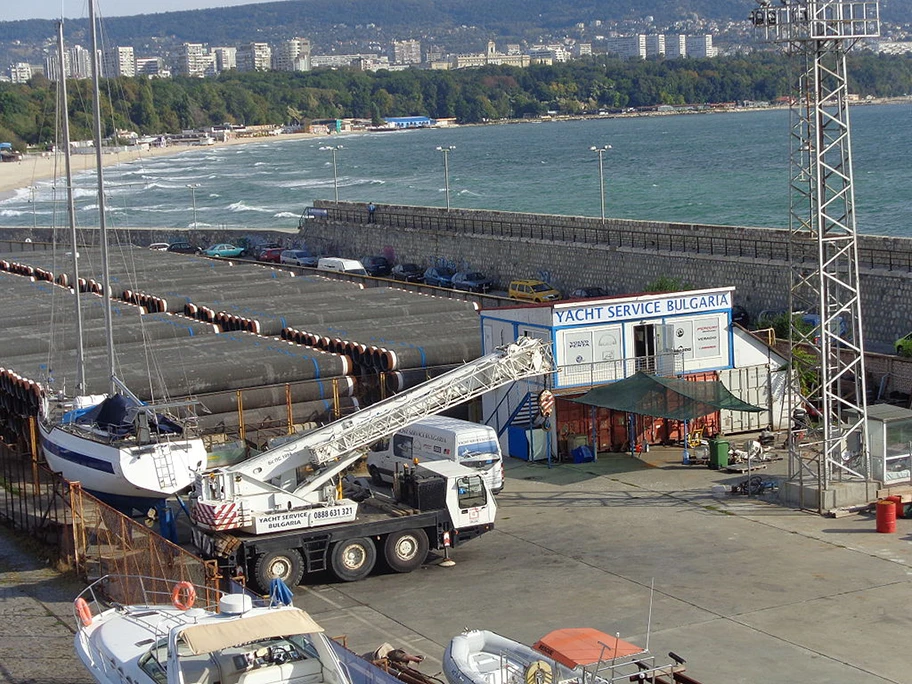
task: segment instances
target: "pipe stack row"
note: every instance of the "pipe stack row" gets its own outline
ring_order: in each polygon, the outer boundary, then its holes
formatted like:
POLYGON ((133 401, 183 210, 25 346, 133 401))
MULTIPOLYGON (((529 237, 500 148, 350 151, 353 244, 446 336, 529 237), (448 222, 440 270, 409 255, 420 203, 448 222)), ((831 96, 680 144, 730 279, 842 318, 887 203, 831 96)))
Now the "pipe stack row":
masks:
POLYGON ((6 443, 15 443, 21 437, 26 437, 28 417, 37 415, 42 393, 40 385, 32 380, 28 379, 9 369, 0 367, 0 436, 6 443))
MULTIPOLYGON (((356 378, 386 372, 386 388, 396 392, 435 376, 439 371, 478 357, 482 351, 477 306, 463 301, 420 294, 395 288, 365 288, 359 284, 316 275, 297 276, 288 271, 246 263, 217 262, 189 255, 134 249, 112 257, 110 276, 112 298, 125 302, 113 308, 118 376, 143 399, 199 396, 214 404, 200 417, 200 425, 236 425, 238 389, 244 394, 244 415, 254 421, 287 421, 287 402, 292 405, 296 422, 327 411, 337 400, 345 411, 358 405, 353 396, 377 389, 375 383, 356 384, 356 378), (285 385, 294 388, 290 397, 285 394, 285 385)), ((0 271, 16 267, 22 288, 4 288, 12 315, 8 320, 0 310, 0 323, 10 333, 0 341, 0 364, 25 378, 54 378, 56 387, 72 390, 75 380, 74 329, 71 323, 74 299, 67 270, 70 258, 51 251, 0 261, 0 271), (15 344, 19 338, 29 339, 29 344, 15 344)), ((106 363, 101 338, 104 297, 88 296, 81 300, 86 333, 88 392, 105 392, 106 363)), ((99 251, 95 248, 80 248, 80 291, 101 295, 99 251)))

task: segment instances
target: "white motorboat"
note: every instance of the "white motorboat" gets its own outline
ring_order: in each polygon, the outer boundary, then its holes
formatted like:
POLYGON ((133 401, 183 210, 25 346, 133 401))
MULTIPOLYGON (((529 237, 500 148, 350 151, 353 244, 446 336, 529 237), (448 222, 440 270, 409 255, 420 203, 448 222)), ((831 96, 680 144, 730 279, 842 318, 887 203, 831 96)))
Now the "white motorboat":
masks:
POLYGON ((647 649, 591 628, 574 628, 552 631, 530 647, 490 631, 469 630, 453 638, 444 653, 443 672, 450 684, 608 684, 612 682, 645 681, 660 683, 681 682, 699 684, 684 674, 684 659, 669 652, 670 663, 660 665, 647 649))
MULTIPOLYGON (((69 131, 65 109, 61 115, 66 167, 72 264, 73 272, 66 280, 73 284, 75 310, 77 375, 74 396, 68 396, 47 383, 40 407, 39 433, 42 451, 50 468, 70 481, 79 481, 85 489, 123 510, 135 508, 144 511, 169 496, 189 487, 197 471, 206 467, 206 451, 201 439, 188 435, 174 417, 164 414, 182 404, 161 403, 150 405, 139 401, 115 376, 105 209, 104 175, 102 167, 97 52, 93 46, 93 79, 99 227, 102 255, 103 290, 109 373, 105 381, 109 386, 108 395, 85 397, 85 370, 79 285, 79 253, 77 244, 69 131)), ((89 13, 92 44, 96 43, 95 0, 89 0, 89 13)), ((64 54, 62 24, 58 29, 58 54, 64 54)), ((65 83, 61 83, 62 100, 66 101, 65 83)))
POLYGON ((223 594, 182 581, 172 586, 165 580, 145 577, 108 575, 93 583, 74 600, 77 629, 74 646, 80 659, 93 678, 101 684, 269 684, 352 684, 351 676, 322 628, 303 610, 274 601, 273 605, 256 607, 248 594, 223 594), (111 597, 125 597, 129 603, 112 602, 111 597))
POLYGON ((445 650, 443 658, 443 673, 450 684, 530 684, 546 684, 577 680, 577 675, 552 659, 526 645, 487 630, 469 630, 453 638, 445 650))

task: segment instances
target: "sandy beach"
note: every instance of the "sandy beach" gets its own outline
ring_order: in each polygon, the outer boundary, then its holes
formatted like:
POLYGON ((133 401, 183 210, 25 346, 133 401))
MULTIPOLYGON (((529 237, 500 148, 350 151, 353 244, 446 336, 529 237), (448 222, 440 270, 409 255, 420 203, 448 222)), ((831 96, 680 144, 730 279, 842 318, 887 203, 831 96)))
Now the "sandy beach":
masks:
MULTIPOLYGON (((17 190, 31 187, 38 181, 65 176, 65 163, 62 153, 48 153, 44 155, 27 155, 19 162, 0 163, 0 200, 9 197, 17 190)), ((313 138, 318 136, 307 133, 296 134, 283 134, 277 138, 249 137, 232 139, 203 147, 186 145, 171 145, 167 147, 153 147, 128 151, 103 153, 103 167, 156 157, 228 146, 268 141, 278 139, 313 138)), ((96 154, 75 154, 70 157, 74 174, 95 169, 96 154)))

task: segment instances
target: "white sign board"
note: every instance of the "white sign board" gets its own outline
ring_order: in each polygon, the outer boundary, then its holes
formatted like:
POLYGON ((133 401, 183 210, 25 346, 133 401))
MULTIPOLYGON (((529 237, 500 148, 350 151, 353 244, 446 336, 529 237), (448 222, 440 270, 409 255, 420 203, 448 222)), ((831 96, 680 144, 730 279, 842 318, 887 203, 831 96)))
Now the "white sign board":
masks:
POLYGON ((284 512, 254 516, 253 533, 259 534, 288 531, 294 529, 306 528, 353 521, 357 515, 357 504, 350 501, 338 504, 284 512))
POLYGON ((617 301, 603 301, 593 304, 567 307, 555 306, 553 310, 553 323, 554 327, 581 326, 590 327, 594 325, 622 321, 662 318, 731 309, 732 303, 732 290, 715 290, 693 293, 675 293, 656 295, 648 295, 617 301))

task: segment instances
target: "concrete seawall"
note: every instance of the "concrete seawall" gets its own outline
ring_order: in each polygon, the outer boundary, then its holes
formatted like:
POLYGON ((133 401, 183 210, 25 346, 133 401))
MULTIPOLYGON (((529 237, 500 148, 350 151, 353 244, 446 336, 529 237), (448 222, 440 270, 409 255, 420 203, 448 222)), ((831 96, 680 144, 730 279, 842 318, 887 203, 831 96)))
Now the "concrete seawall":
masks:
MULTIPOLYGON (((788 230, 639 221, 502 212, 380 205, 370 224, 365 203, 316 202, 316 206, 328 209, 328 217, 306 221, 300 239, 313 249, 354 257, 383 252, 400 260, 428 264, 438 262, 457 268, 478 269, 506 284, 511 278, 536 277, 546 279, 564 292, 583 286, 600 285, 616 295, 640 292, 662 275, 696 287, 736 286, 735 301, 755 316, 763 309, 786 309, 789 301, 788 230)), ((859 264, 866 340, 885 351, 894 340, 912 329, 912 239, 859 236, 859 264)), ((805 261, 813 261, 813 254, 805 254, 805 261)))
MULTIPOLYGON (((500 281, 504 289, 511 278, 543 278, 565 292, 578 287, 598 285, 617 295, 643 292, 648 284, 663 276, 693 287, 736 286, 735 301, 755 316, 764 309, 787 309, 789 286, 789 231, 775 229, 672 223, 505 212, 390 205, 378 205, 371 223, 365 203, 318 201, 314 204, 328 215, 305 221, 301 232, 269 231, 145 229, 131 232, 128 241, 145 244, 174 237, 177 233, 201 245, 251 236, 255 244, 273 240, 287 246, 305 244, 316 252, 354 258, 381 253, 396 260, 480 270, 500 281)), ((857 243, 866 343, 870 350, 890 351, 895 340, 912 329, 912 239, 860 235, 857 243)), ((21 240, 28 236, 36 242, 52 239, 51 229, 0 229, 0 240, 21 240)), ((812 264, 815 255, 806 249, 803 260, 812 264)))

